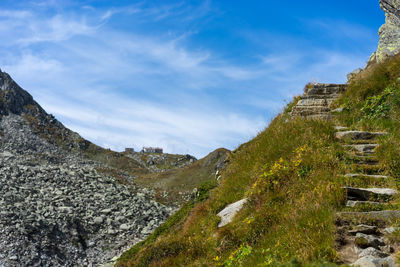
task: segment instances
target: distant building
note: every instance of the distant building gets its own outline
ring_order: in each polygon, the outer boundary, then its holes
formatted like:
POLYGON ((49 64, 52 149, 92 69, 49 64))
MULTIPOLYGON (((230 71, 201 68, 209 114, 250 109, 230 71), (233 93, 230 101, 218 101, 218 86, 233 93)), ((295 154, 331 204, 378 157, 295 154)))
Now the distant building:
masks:
POLYGON ((143 147, 142 152, 147 153, 163 153, 163 149, 158 147, 143 147))
POLYGON ((125 148, 125 152, 128 153, 134 153, 134 148, 125 148))

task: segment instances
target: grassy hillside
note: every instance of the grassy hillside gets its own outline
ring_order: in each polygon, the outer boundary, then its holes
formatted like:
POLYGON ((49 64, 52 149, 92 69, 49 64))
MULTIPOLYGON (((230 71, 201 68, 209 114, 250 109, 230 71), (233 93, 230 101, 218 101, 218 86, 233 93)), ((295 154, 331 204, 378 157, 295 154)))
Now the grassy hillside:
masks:
MULTIPOLYGON (((335 218, 336 211, 344 209, 345 194, 341 188, 344 184, 344 178, 340 178, 349 168, 349 158, 339 143, 334 137, 334 125, 341 125, 356 129, 383 130, 388 131, 389 135, 381 139, 378 154, 382 168, 395 178, 400 176, 400 55, 379 65, 373 66, 359 75, 351 84, 346 94, 336 104, 345 108, 344 112, 337 115, 337 121, 328 122, 320 121, 308 121, 300 119, 289 120, 287 112, 278 115, 263 132, 231 153, 228 165, 223 172, 220 184, 215 183, 204 186, 198 199, 186 205, 145 241, 137 245, 127 252, 119 259, 117 266, 329 266, 338 261, 335 246, 336 233, 335 218), (245 197, 249 199, 245 206, 236 216, 231 224, 221 228, 217 227, 219 220, 217 213, 227 205, 245 197)), ((294 105, 289 103, 288 108, 294 105)))

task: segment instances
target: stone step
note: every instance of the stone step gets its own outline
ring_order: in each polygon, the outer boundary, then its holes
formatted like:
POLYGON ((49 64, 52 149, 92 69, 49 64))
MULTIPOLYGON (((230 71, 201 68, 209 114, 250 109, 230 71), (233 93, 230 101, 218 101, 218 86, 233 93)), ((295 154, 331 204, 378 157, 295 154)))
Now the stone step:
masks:
POLYGON ((377 206, 381 206, 382 204, 381 202, 367 201, 362 201, 348 200, 346 204, 347 207, 353 207, 353 208, 369 206, 370 207, 377 206))
POLYGON ((304 95, 299 98, 302 99, 323 99, 327 100, 331 102, 335 101, 341 95, 337 94, 330 94, 318 95, 313 94, 309 95, 304 95))
POLYGON ((350 145, 342 145, 346 148, 348 148, 359 153, 371 154, 375 152, 375 149, 380 145, 378 144, 354 144, 350 145))
POLYGON ((335 137, 339 139, 362 140, 368 140, 375 139, 375 138, 383 136, 387 134, 386 132, 377 132, 359 131, 339 131, 335 133, 335 137))
POLYGON ((339 212, 335 215, 339 218, 343 220, 347 220, 359 223, 368 224, 375 223, 373 224, 384 222, 386 226, 387 225, 400 219, 400 211, 398 210, 385 210, 381 211, 377 211, 359 212, 339 212))
POLYGON ((347 85, 341 84, 316 84, 311 88, 307 90, 307 94, 310 95, 317 95, 336 94, 340 94, 346 91, 347 87, 347 85))
POLYGON ((390 199, 391 199, 398 194, 398 191, 394 189, 390 188, 360 188, 348 187, 344 187, 347 193, 348 200, 355 200, 362 201, 375 200, 386 201, 390 199))
POLYGON ((379 164, 379 162, 376 158, 376 157, 371 156, 359 155, 349 155, 348 158, 348 160, 350 160, 359 165, 366 165, 375 166, 379 164))
POLYGON ((351 235, 356 235, 357 233, 370 234, 377 234, 377 230, 378 230, 377 226, 366 225, 364 224, 360 224, 355 226, 350 230, 347 232, 351 235))
POLYGON ((325 114, 329 114, 330 109, 327 107, 317 106, 313 106, 315 107, 299 107, 293 108, 292 113, 293 116, 298 116, 296 115, 305 116, 312 115, 325 114))
POLYGON ((389 176, 381 175, 373 175, 357 173, 348 173, 350 174, 345 174, 344 177, 349 178, 364 178, 381 179, 387 179, 388 177, 389 176))
POLYGON ((307 107, 320 106, 327 107, 331 101, 326 100, 328 99, 310 98, 305 98, 307 99, 303 99, 299 100, 297 104, 296 103, 296 108, 307 107))

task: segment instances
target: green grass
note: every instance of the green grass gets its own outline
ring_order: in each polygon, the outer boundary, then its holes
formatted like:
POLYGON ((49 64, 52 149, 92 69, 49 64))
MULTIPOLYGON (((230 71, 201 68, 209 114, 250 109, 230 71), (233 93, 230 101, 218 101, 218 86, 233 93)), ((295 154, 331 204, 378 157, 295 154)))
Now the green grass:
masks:
POLYGON ((142 243, 141 247, 119 260, 117 266, 186 266, 219 265, 227 261, 234 251, 245 245, 252 246, 251 253, 245 255, 240 261, 243 266, 255 266, 269 259, 272 264, 289 264, 294 257, 302 264, 317 261, 333 261, 336 257, 334 248, 335 240, 334 212, 343 201, 339 182, 335 175, 342 169, 338 155, 343 154, 343 149, 334 138, 333 125, 327 122, 305 121, 300 119, 288 121, 286 115, 277 117, 268 128, 251 141, 241 146, 230 155, 228 166, 222 174, 221 184, 212 190, 209 198, 196 204, 188 215, 172 225, 156 239, 142 243), (229 226, 218 229, 219 217, 215 215, 225 206, 246 196, 251 200, 229 226), (285 166, 277 169, 276 164, 280 164, 285 166), (272 175, 263 175, 272 170, 272 175))

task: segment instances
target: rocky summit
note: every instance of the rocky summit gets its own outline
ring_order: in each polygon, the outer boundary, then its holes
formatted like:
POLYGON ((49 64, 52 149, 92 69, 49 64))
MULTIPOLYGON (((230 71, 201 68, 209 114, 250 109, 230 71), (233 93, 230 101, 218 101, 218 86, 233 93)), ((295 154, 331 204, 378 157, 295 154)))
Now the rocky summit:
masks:
POLYGON ((400 0, 380 0, 380 5, 381 9, 385 12, 386 20, 379 30, 379 42, 377 51, 373 53, 369 61, 370 62, 377 62, 379 63, 389 56, 392 56, 396 54, 400 51, 400 0))
POLYGON ((96 161, 91 160, 79 153, 73 153, 51 142, 33 129, 30 120, 40 121, 44 129, 41 133, 47 132, 47 136, 54 134, 54 128, 59 136, 70 136, 71 140, 84 140, 77 134, 67 129, 52 116, 46 113, 33 99, 29 94, 15 83, 8 74, 0 71, 0 232, 0 266, 97 266, 120 254, 123 250, 144 238, 163 222, 174 210, 153 200, 153 193, 149 190, 140 188, 135 185, 131 176, 96 161), (121 181, 129 181, 124 184, 118 183, 116 179, 102 170, 111 170, 119 175, 121 181))

